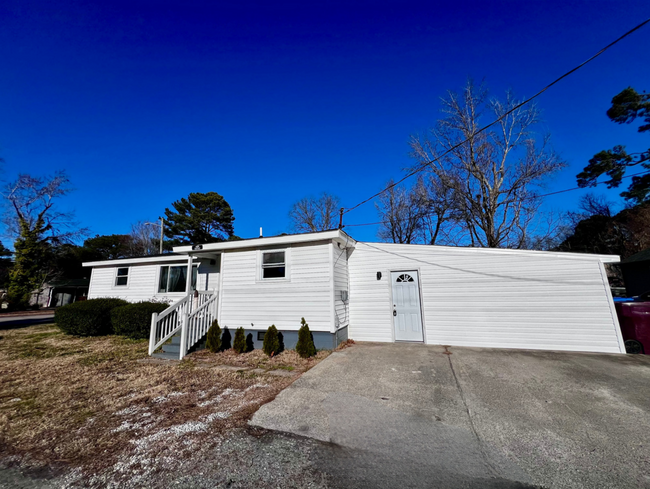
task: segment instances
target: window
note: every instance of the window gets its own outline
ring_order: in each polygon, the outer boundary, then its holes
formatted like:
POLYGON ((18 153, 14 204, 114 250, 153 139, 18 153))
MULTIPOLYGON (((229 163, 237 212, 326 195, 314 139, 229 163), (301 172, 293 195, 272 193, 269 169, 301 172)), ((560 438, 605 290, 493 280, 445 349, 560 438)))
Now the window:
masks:
POLYGON ((410 275, 406 274, 402 274, 397 278, 396 282, 413 282, 414 280, 410 275))
MULTIPOLYGON (((185 292, 187 278, 186 274, 187 270, 187 266, 161 266, 158 292, 161 293, 185 292)), ((192 289, 196 289, 197 277, 197 266, 192 266, 192 281, 191 283, 192 289)))
POLYGON ((285 251, 276 251, 272 252, 262 252, 262 278, 266 279, 285 278, 286 272, 285 251))
POLYGON ((126 286, 128 282, 128 276, 129 268, 118 268, 117 270, 115 282, 115 286, 126 286))
POLYGON ((259 341, 263 341, 265 336, 265 332, 257 332, 257 340, 259 341))

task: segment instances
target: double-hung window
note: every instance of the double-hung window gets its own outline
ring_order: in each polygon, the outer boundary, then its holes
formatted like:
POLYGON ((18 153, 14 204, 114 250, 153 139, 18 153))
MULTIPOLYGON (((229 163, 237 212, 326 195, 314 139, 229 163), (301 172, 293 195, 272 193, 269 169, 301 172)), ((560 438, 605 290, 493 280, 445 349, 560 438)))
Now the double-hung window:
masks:
MULTIPOLYGON (((162 293, 185 292, 187 280, 187 266, 183 265, 184 266, 161 266, 160 271, 158 293, 162 293)), ((192 266, 192 280, 191 284, 193 290, 196 288, 197 278, 197 266, 192 266)))
POLYGON ((115 286, 127 286, 128 282, 128 277, 129 269, 130 268, 127 267, 123 268, 118 268, 116 272, 115 282, 115 286))
POLYGON ((286 255, 285 251, 273 251, 269 252, 262 252, 262 279, 271 279, 286 278, 286 255))

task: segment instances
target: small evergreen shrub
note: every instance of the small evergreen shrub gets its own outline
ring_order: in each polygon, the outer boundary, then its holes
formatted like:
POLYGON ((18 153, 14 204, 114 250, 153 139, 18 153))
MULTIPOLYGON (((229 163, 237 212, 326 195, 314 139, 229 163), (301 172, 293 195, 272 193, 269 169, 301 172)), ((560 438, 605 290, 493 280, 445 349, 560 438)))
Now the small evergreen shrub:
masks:
POLYGON ((279 352, 280 345, 278 335, 278 331, 274 325, 271 325, 267 330, 264 337, 263 344, 263 350, 266 355, 272 356, 279 352))
POLYGON ((100 298, 77 302, 56 309, 55 314, 55 322, 60 329, 66 334, 82 336, 98 336, 112 334, 113 330, 111 319, 111 311, 117 307, 128 305, 130 303, 122 299, 110 298, 100 298))
POLYGON ((209 328, 207 333, 206 344, 206 348, 210 351, 214 353, 220 352, 221 344, 221 329, 218 324, 218 320, 214 320, 209 328))
POLYGON ((250 333, 246 336, 246 352, 250 352, 254 350, 255 349, 254 344, 253 335, 254 334, 250 333))
POLYGON ((221 351, 229 350, 232 346, 231 341, 232 341, 232 337, 228 327, 226 325, 223 329, 223 331, 221 339, 221 351))
POLYGON ((239 327, 236 331, 234 338, 233 344, 233 348, 239 355, 245 352, 247 347, 246 342, 245 332, 243 327, 239 327))
POLYGON ((168 308, 167 304, 151 302, 140 302, 126 305, 114 308, 111 312, 111 320, 115 334, 129 337, 135 339, 144 339, 149 338, 151 329, 151 319, 153 313, 160 313, 168 308))
POLYGON ((296 352, 303 358, 308 358, 316 354, 316 349, 313 340, 313 336, 310 331, 309 327, 304 318, 302 318, 301 321, 302 326, 300 328, 298 334, 298 340, 296 346, 296 352))

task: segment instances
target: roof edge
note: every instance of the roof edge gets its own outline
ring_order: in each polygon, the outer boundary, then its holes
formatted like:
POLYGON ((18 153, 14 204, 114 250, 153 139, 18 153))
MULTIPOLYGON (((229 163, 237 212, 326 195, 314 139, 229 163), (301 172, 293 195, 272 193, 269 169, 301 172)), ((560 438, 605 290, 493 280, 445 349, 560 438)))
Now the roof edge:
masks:
POLYGON ((277 236, 253 238, 249 239, 233 241, 225 241, 214 243, 178 246, 173 248, 175 253, 188 254, 195 252, 220 251, 248 248, 252 248, 299 243, 304 243, 327 240, 334 240, 346 244, 350 244, 354 245, 356 241, 341 229, 332 230, 309 233, 281 235, 277 236))
POLYGON ((125 264, 123 265, 140 263, 171 262, 187 262, 187 256, 182 254, 172 254, 168 255, 162 255, 139 257, 125 258, 113 259, 81 263, 83 267, 92 267, 119 264, 125 264))
POLYGON ((463 247, 437 245, 415 244, 383 243, 363 242, 359 241, 360 244, 365 244, 371 247, 382 246, 413 246, 440 249, 452 251, 458 251, 466 253, 508 254, 538 256, 544 256, 560 258, 587 260, 597 260, 606 263, 616 263, 620 262, 620 255, 611 255, 584 253, 553 251, 527 250, 504 248, 463 247))

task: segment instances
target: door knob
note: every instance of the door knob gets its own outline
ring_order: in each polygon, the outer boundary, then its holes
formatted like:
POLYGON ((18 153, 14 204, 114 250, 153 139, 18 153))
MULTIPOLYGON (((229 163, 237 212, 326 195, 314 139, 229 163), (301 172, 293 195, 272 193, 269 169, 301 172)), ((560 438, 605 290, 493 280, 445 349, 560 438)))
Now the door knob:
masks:
POLYGON ((393 311, 393 312, 394 317, 395 316, 397 315, 396 310, 393 311))

